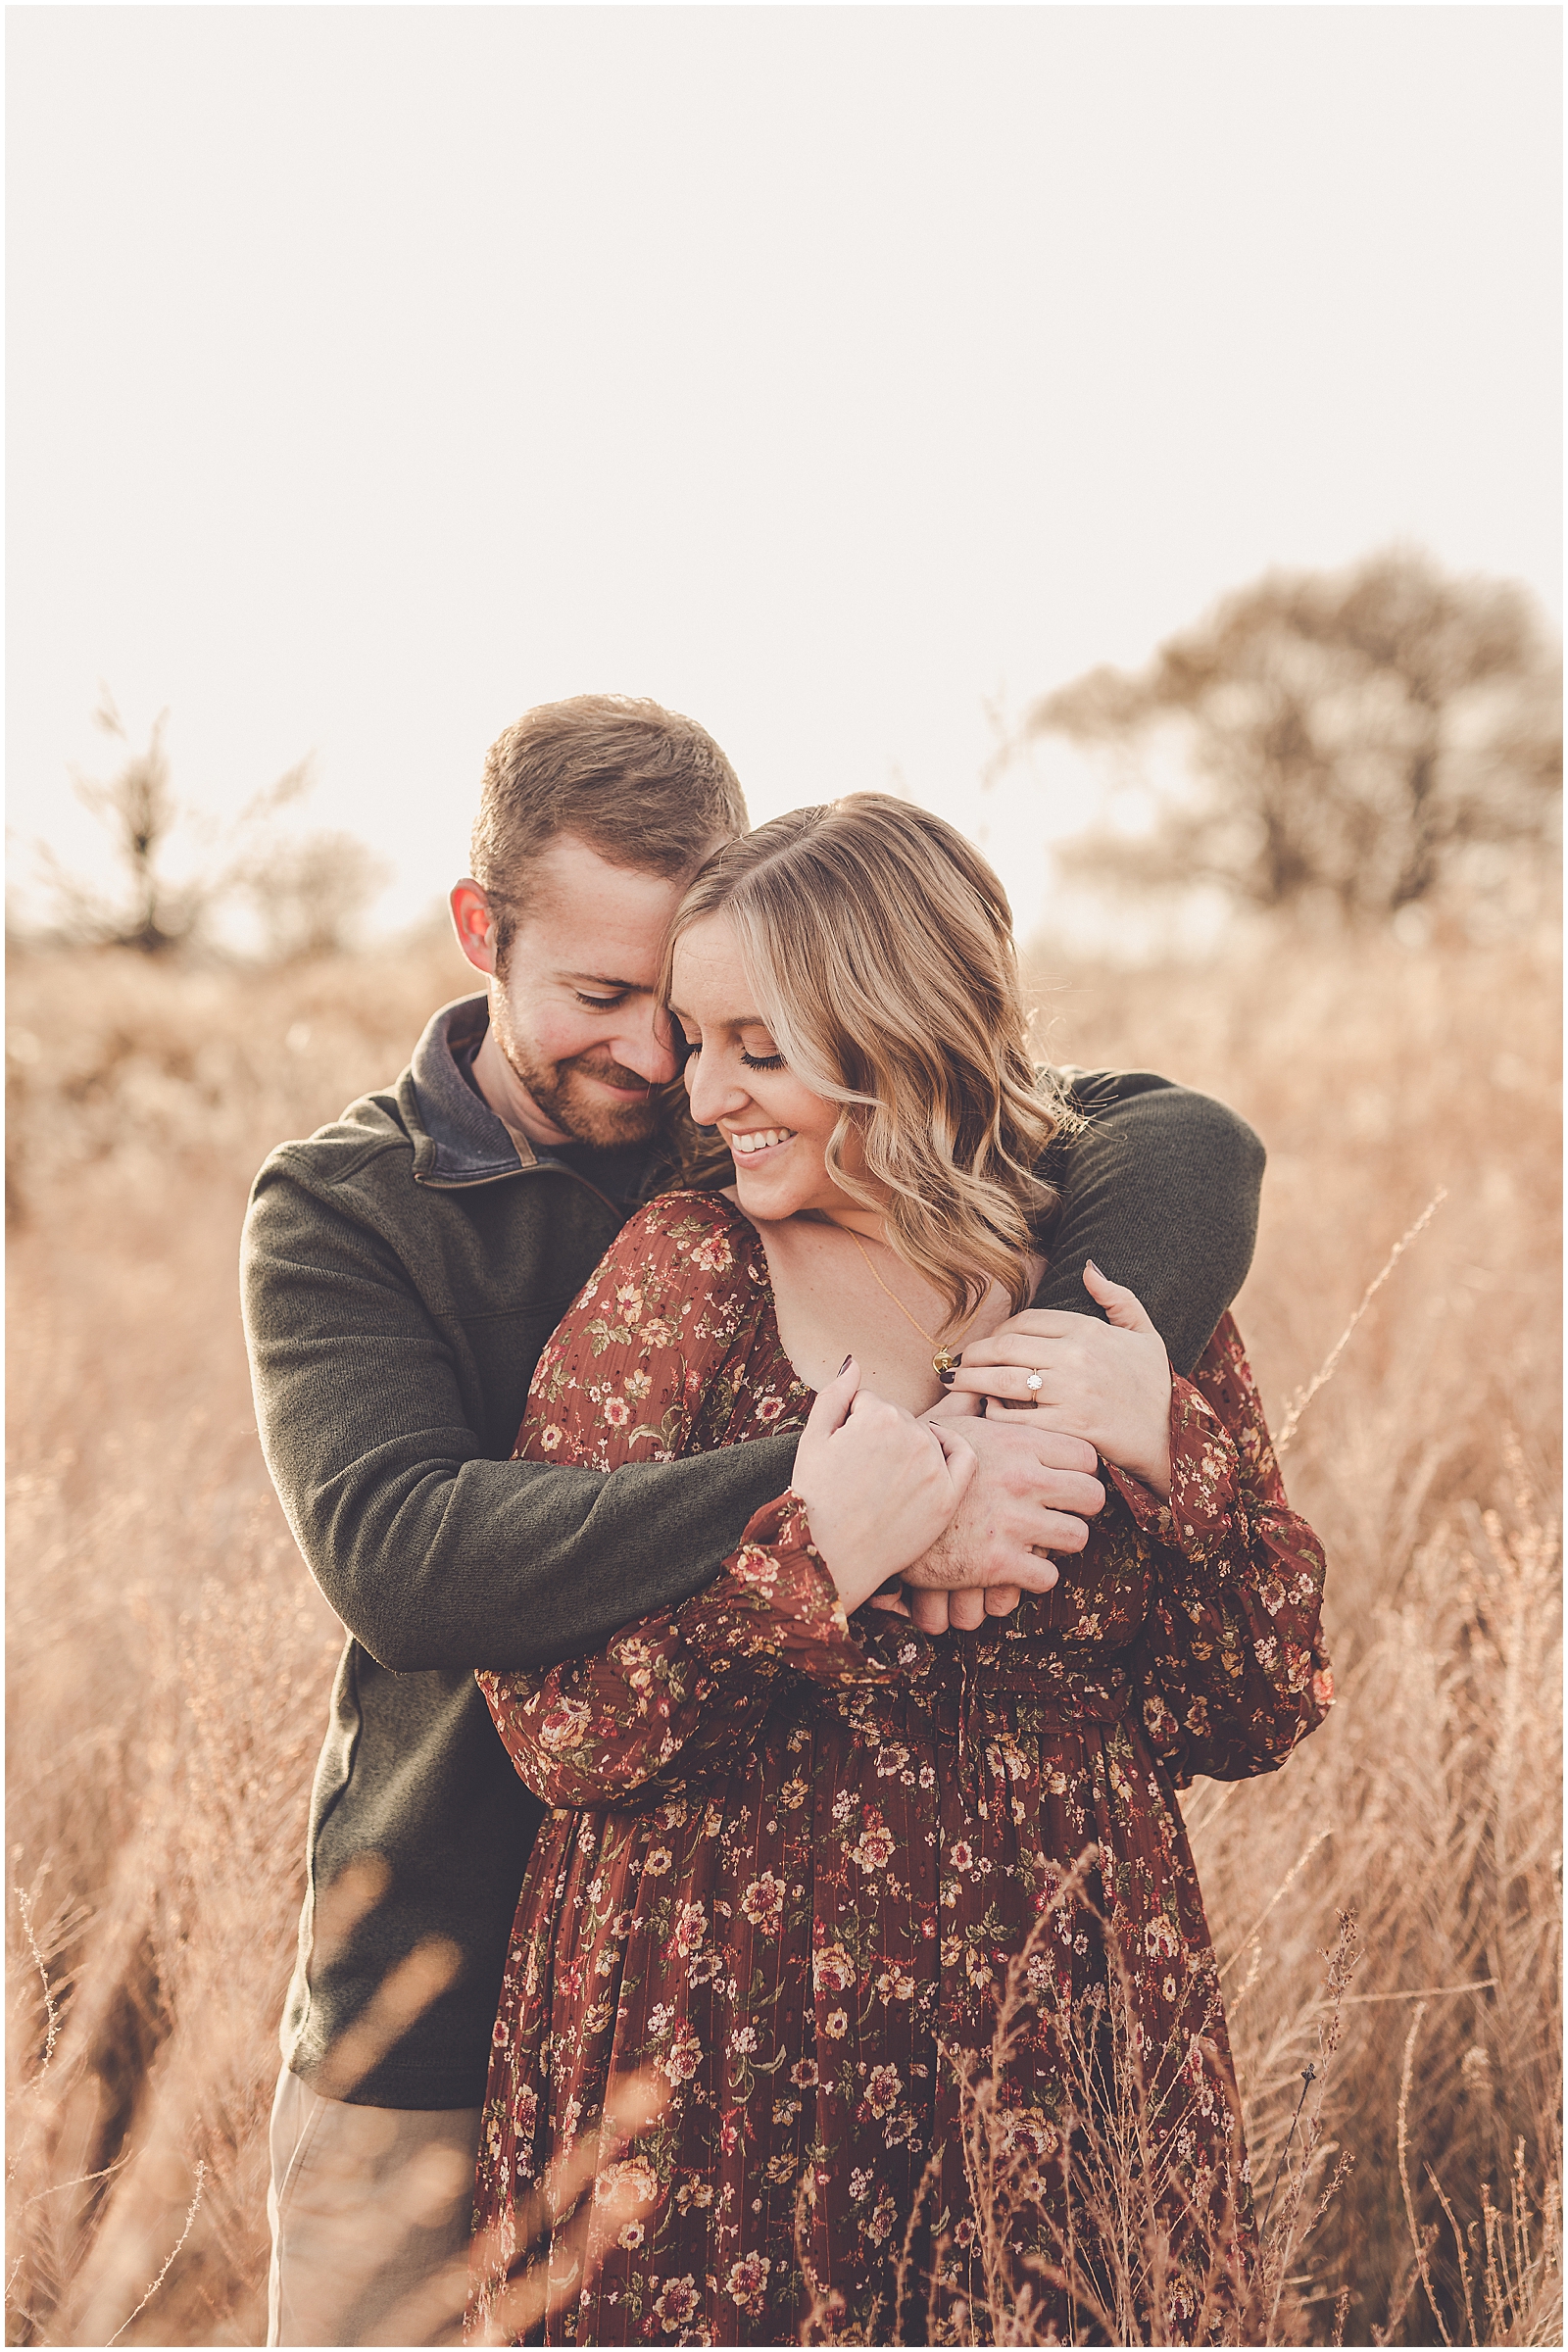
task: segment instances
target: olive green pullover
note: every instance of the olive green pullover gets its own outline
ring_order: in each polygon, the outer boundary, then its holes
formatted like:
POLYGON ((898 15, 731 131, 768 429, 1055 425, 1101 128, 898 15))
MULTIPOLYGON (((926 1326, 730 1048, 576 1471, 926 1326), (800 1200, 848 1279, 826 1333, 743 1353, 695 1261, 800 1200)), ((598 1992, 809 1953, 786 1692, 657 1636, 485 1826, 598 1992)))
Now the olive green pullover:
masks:
MULTIPOLYGON (((307 1140, 279 1146, 258 1175, 244 1230, 241 1281, 259 1427, 270 1474, 306 1563, 347 1631, 310 1804, 307 1896, 282 2041, 287 2064, 324 2092, 385 2107, 448 2108, 479 2103, 508 1937, 541 1806, 514 1776, 473 1679, 474 1668, 538 1669, 598 1647, 618 1628, 687 1597, 712 1579, 752 1513, 789 1485, 796 1440, 788 1435, 673 1463, 629 1465, 611 1474, 509 1460, 542 1345, 640 1197, 661 1181, 653 1148, 629 1183, 626 1152, 527 1153, 464 1075, 488 1016, 482 995, 447 1006, 426 1028, 408 1071, 307 1140), (455 1942, 462 1959, 452 1982, 396 2038, 347 2069, 341 2039, 396 1965, 430 1936, 455 1942), (347 1864, 373 1854, 387 1869, 384 1896, 344 1936, 318 1907, 347 1864)), ((1042 1242, 1052 1260, 1036 1303, 1094 1312, 1079 1277, 1087 1255, 1142 1297, 1180 1369, 1190 1369, 1251 1261, 1263 1153, 1253 1133, 1220 1104, 1147 1074, 1064 1074, 1088 1128, 1052 1156, 1060 1200, 1042 1242)))

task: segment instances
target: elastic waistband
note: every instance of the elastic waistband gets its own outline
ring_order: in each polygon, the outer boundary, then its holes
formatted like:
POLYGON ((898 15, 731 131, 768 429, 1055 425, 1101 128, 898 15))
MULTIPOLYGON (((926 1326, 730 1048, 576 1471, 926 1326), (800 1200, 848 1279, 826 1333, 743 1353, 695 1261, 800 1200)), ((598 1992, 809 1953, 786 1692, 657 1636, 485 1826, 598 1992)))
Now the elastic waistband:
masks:
POLYGON ((1127 1714, 1131 1703, 1131 1682, 1123 1668, 1087 1672, 1069 1669, 1058 1675, 1015 1668, 992 1669, 977 1666, 964 1669, 965 1696, 984 1709, 992 1696, 1023 1700, 1064 1723, 1116 1724, 1127 1714))

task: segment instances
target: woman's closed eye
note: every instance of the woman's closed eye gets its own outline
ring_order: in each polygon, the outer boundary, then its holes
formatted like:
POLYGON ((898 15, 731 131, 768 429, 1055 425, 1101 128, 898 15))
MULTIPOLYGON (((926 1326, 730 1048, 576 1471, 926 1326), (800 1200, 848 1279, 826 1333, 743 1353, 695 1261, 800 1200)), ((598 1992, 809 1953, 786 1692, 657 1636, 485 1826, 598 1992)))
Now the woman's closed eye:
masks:
MULTIPOLYGON (((737 1057, 743 1066, 751 1070, 771 1071, 785 1067, 785 1056, 777 1051, 767 1054, 755 1054, 739 1047, 737 1057)), ((703 1041, 678 1034, 673 1042, 673 1049, 684 1065, 704 1052, 703 1041)))

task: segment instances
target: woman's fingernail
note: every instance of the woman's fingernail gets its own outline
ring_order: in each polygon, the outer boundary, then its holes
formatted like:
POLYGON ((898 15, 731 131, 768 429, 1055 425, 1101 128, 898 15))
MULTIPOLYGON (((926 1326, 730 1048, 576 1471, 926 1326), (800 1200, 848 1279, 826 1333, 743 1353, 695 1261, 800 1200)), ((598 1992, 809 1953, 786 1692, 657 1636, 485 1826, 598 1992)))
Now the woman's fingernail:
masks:
POLYGON ((853 1351, 845 1356, 835 1377, 842 1377, 854 1360, 853 1351))
POLYGON ((938 1373, 939 1384, 945 1389, 951 1389, 956 1377, 956 1368, 947 1368, 938 1373))
POLYGON ((1093 1259, 1086 1259, 1086 1269, 1095 1274, 1102 1280, 1109 1279, 1103 1275, 1102 1271, 1093 1259))

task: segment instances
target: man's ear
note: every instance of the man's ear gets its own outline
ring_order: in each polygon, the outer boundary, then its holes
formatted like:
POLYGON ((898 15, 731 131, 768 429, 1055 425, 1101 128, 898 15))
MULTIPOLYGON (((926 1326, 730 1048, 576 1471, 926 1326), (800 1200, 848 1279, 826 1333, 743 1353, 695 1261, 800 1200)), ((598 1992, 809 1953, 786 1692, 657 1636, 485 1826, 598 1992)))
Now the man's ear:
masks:
POLYGON ((466 877, 455 885, 450 894, 449 904, 459 944, 466 959, 479 971, 493 976, 496 969, 496 918, 486 892, 474 880, 466 877))

